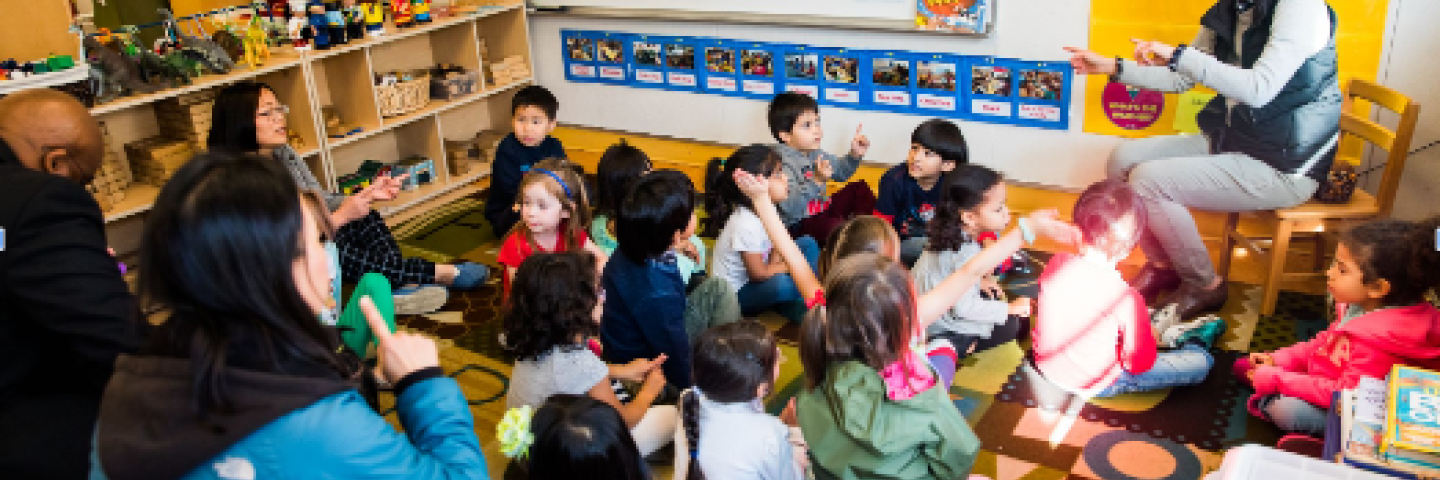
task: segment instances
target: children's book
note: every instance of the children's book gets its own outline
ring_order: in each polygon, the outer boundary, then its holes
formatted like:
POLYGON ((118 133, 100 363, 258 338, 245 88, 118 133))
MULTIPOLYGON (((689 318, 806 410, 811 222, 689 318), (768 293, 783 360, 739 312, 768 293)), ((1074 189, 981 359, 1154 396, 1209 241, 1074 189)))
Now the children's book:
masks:
POLYGON ((917 0, 916 25, 918 29, 926 30, 947 31, 959 33, 989 33, 990 19, 990 0, 917 0))
POLYGON ((1397 364, 1392 370, 1389 380, 1388 409, 1384 431, 1380 443, 1380 452, 1390 462, 1440 470, 1440 373, 1397 364))

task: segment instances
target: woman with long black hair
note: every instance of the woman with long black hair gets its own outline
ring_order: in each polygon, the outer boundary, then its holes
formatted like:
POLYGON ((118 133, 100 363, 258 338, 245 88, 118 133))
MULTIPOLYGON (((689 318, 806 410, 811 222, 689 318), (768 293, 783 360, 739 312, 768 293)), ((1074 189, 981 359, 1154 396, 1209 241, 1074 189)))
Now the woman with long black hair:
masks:
POLYGON ((281 165, 248 155, 212 151, 192 159, 164 186, 144 226, 139 273, 140 298, 166 315, 142 354, 120 356, 100 408, 91 478, 128 479, 220 478, 488 478, 469 408, 455 381, 442 375, 434 342, 419 336, 390 332, 371 302, 360 302, 378 339, 382 374, 395 385, 397 413, 409 436, 395 431, 355 390, 359 369, 340 355, 338 335, 321 324, 320 316, 333 297, 329 259, 320 243, 320 222, 303 204, 301 194, 281 165))

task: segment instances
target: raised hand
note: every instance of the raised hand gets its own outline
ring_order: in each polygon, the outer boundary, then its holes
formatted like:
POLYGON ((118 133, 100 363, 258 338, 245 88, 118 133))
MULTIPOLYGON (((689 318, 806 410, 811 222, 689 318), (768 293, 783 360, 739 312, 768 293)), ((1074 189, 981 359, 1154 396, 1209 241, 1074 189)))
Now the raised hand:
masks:
POLYGON ((1065 47, 1065 50, 1071 54, 1071 58, 1070 62, 1076 73, 1084 75, 1096 74, 1105 75, 1112 75, 1116 73, 1117 69, 1117 62, 1115 58, 1104 56, 1088 50, 1072 47, 1065 47))
POLYGON ((737 188, 754 203, 770 203, 768 179, 764 177, 760 177, 741 169, 735 169, 734 178, 737 188))
POLYGON ((381 176, 376 178, 370 187, 364 190, 369 192, 370 198, 375 201, 385 201, 392 200, 398 196, 399 191, 410 174, 405 174, 397 177, 381 176))
POLYGON ((381 373, 389 383, 395 384, 409 374, 426 368, 439 366, 438 348, 433 340, 419 335, 408 333, 392 333, 382 314, 377 310, 373 301, 367 296, 360 300, 359 305, 376 339, 380 360, 381 373))
MULTIPOLYGON (((870 144, 868 137, 863 134, 863 124, 857 125, 857 129, 851 145, 851 154, 858 157, 863 157, 868 151, 870 144)), ((826 177, 828 180, 829 176, 827 173, 826 177)))

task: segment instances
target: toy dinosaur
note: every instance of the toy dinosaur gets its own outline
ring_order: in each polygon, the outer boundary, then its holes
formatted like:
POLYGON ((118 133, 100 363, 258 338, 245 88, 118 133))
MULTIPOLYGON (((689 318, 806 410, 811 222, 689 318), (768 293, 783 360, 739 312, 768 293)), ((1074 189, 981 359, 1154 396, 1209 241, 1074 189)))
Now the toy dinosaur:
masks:
MULTIPOLYGON (((193 50, 195 54, 199 56, 198 60, 209 70, 218 74, 223 74, 227 73, 235 68, 235 63, 223 47, 206 36, 204 28, 198 19, 192 19, 198 34, 194 34, 187 29, 186 34, 180 36, 181 42, 187 49, 193 50)), ((168 10, 164 10, 168 16, 168 10)))
POLYGON ((92 67, 92 71, 96 71, 102 77, 102 84, 107 90, 112 89, 117 95, 121 92, 126 91, 137 93, 151 93, 163 87, 148 82, 142 75, 137 65, 125 57, 115 49, 102 45, 93 38, 87 37, 83 42, 88 61, 92 67))

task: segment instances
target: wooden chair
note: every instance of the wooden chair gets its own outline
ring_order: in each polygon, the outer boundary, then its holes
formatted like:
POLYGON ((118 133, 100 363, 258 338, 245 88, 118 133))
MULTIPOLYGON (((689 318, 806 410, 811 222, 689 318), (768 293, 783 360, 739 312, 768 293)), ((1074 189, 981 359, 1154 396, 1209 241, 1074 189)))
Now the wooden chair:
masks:
MULTIPOLYGON (((1324 226, 1328 221, 1351 221, 1385 217, 1389 215, 1408 154, 1413 132, 1417 123, 1420 106, 1399 92, 1369 81, 1354 79, 1349 83, 1345 96, 1340 128, 1342 148, 1357 138, 1388 153, 1378 189, 1373 195, 1357 188, 1350 201, 1343 204, 1327 204, 1312 200, 1295 207, 1258 212, 1265 220, 1277 224, 1268 252, 1260 248, 1255 239, 1242 235, 1237 229, 1241 213, 1229 213, 1226 218, 1222 252, 1220 256, 1219 275, 1228 278, 1234 249, 1237 243, 1248 250, 1257 260, 1268 264, 1263 284, 1261 315, 1273 314, 1281 283, 1287 280, 1300 280, 1324 276, 1326 245, 1324 227, 1317 231, 1297 231, 1297 226, 1318 224, 1324 226), (1286 257, 1293 237, 1300 235, 1309 236, 1314 240, 1314 272, 1288 273, 1284 271, 1286 257), (1355 111, 1357 98, 1394 111, 1400 116, 1398 128, 1393 132, 1370 120, 1369 111, 1355 111)), ((1335 160, 1357 162, 1356 158, 1341 155, 1335 160)))

